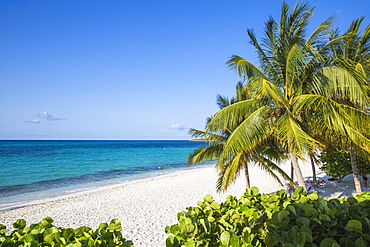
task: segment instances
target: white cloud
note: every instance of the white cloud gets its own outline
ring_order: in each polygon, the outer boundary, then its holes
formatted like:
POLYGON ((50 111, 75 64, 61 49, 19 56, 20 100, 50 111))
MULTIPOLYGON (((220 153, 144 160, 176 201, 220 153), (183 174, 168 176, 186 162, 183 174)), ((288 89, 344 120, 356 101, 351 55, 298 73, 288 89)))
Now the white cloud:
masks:
POLYGON ((183 130, 187 129, 186 126, 182 125, 177 123, 178 124, 173 124, 169 127, 172 129, 177 130, 183 130))
POLYGON ((36 119, 32 120, 26 120, 25 122, 27 123, 40 124, 40 121, 36 119))
POLYGON ((47 120, 52 121, 57 121, 66 120, 66 119, 58 117, 54 117, 54 116, 45 111, 43 112, 41 112, 36 115, 39 117, 46 118, 47 120))
POLYGON ((45 111, 43 112, 41 112, 36 115, 39 117, 46 118, 50 118, 54 117, 47 112, 45 111))

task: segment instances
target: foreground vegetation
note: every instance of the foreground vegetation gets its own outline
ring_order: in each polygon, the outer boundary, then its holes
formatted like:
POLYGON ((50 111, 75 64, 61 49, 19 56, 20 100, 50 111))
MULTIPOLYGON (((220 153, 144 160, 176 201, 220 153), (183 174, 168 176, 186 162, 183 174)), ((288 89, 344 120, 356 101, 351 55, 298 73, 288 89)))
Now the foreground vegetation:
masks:
MULTIPOLYGON (((346 246, 365 247, 370 245, 370 192, 365 192, 354 197, 346 197, 342 199, 329 199, 320 197, 315 193, 306 195, 302 187, 298 188, 292 196, 288 197, 284 190, 268 194, 260 194, 256 187, 251 187, 240 199, 229 195, 226 200, 220 204, 214 201, 211 195, 205 196, 204 200, 198 202, 198 207, 188 207, 186 211, 178 212, 178 224, 166 227, 165 232, 170 235, 165 242, 167 247, 214 247, 229 246, 234 247, 275 246, 296 247, 311 246, 329 247, 346 246)), ((102 223, 95 231, 88 227, 82 226, 76 229, 52 226, 52 218, 47 217, 38 223, 26 227, 26 221, 22 219, 17 220, 13 225, 14 230, 9 233, 4 225, 0 225, 0 247, 11 246, 59 246, 71 247, 94 246, 121 246, 126 247, 135 246, 132 242, 122 237, 122 229, 121 222, 117 219, 112 220, 110 224, 102 223)))
POLYGON ((90 227, 82 226, 76 229, 59 227, 52 226, 53 218, 48 217, 36 224, 32 224, 28 227, 26 227, 26 221, 22 219, 17 220, 13 225, 14 230, 8 236, 7 233, 6 226, 0 225, 0 247, 10 246, 22 246, 26 247, 47 246, 63 247, 102 246, 100 247, 109 246, 118 246, 127 247, 134 246, 132 242, 122 237, 121 230, 122 232, 121 222, 117 219, 112 220, 109 225, 106 223, 101 223, 98 228, 94 232, 90 227))
POLYGON ((290 198, 284 190, 269 194, 259 194, 257 187, 247 189, 245 194, 239 199, 229 195, 224 203, 220 204, 214 201, 211 195, 207 195, 202 202, 198 201, 198 207, 188 207, 187 211, 179 212, 178 217, 179 223, 166 228, 166 233, 171 234, 166 241, 166 247, 195 246, 229 246, 236 247, 273 246, 298 247, 309 246, 331 247, 344 246, 354 246, 361 247, 370 246, 370 192, 365 192, 358 196, 339 199, 331 199, 323 198, 314 193, 306 196, 301 186, 290 198))

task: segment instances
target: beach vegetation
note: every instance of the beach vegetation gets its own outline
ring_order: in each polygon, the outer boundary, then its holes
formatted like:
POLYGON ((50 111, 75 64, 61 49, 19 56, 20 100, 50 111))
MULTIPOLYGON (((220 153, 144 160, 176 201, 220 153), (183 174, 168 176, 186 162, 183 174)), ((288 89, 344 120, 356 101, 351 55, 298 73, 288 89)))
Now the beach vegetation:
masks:
POLYGON ((198 202, 196 207, 189 207, 177 215, 178 223, 174 225, 166 227, 166 233, 171 235, 166 240, 166 247, 195 246, 231 246, 235 247, 248 246, 346 246, 370 246, 370 192, 365 192, 354 197, 345 197, 341 199, 329 199, 318 196, 316 192, 308 195, 302 187, 298 188, 290 198, 284 189, 271 194, 260 194, 256 186, 246 190, 245 194, 239 199, 233 196, 228 196, 224 202, 220 203, 214 201, 211 195, 205 196, 203 201, 198 202))
POLYGON ((67 247, 98 246, 115 246, 130 247, 134 246, 132 242, 122 237, 122 229, 121 222, 117 219, 111 220, 109 224, 105 223, 101 223, 95 231, 89 227, 83 226, 73 229, 71 228, 57 227, 53 225, 53 219, 47 216, 38 223, 29 225, 28 228, 25 219, 18 219, 13 225, 14 229, 9 235, 5 225, 0 225, 0 246, 3 247, 10 246, 8 247, 19 246, 29 247, 44 246, 67 247))
MULTIPOLYGON (((350 158, 350 152, 337 147, 329 146, 325 146, 322 151, 319 157, 322 163, 320 167, 325 173, 335 179, 341 180, 346 176, 352 173, 352 168, 350 158)), ((365 153, 360 154, 356 154, 356 160, 359 174, 364 174, 362 175, 370 174, 369 156, 365 153)))
MULTIPOLYGON (((260 153, 259 147, 270 139, 289 156, 299 186, 305 187, 305 182, 298 161, 312 158, 317 149, 324 147, 335 140, 337 145, 349 152, 357 193, 361 193, 361 188, 358 189, 358 176, 355 153, 359 150, 370 153, 370 140, 366 137, 370 131, 368 123, 370 121, 369 108, 369 85, 370 27, 366 28, 362 35, 358 31, 362 18, 353 22, 349 30, 342 35, 334 27, 334 15, 323 21, 311 34, 307 33, 309 21, 315 9, 307 3, 296 3, 291 10, 288 4, 284 2, 282 6, 280 20, 276 22, 271 16, 265 24, 264 38, 259 40, 252 29, 247 30, 250 41, 257 53, 258 65, 234 54, 226 64, 239 75, 243 84, 243 91, 249 93, 247 97, 220 109, 207 123, 204 133, 213 135, 229 132, 218 158, 230 172, 238 173, 239 169, 233 169, 234 162, 228 162, 242 154, 260 153)), ((237 176, 228 176, 233 179, 237 176)))

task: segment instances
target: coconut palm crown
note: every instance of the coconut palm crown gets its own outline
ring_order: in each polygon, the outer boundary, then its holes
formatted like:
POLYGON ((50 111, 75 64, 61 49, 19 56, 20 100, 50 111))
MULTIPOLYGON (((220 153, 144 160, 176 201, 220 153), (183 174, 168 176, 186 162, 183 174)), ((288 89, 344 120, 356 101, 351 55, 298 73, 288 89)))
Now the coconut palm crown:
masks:
MULTIPOLYGON (((214 133, 206 132, 194 129, 190 129, 189 134, 195 138, 209 142, 207 146, 199 147, 189 154, 188 165, 199 163, 210 160, 217 160, 215 167, 218 173, 217 190, 222 191, 227 190, 228 188, 240 174, 242 170, 244 170, 246 181, 246 187, 250 189, 249 170, 249 166, 253 164, 264 170, 277 181, 282 185, 282 182, 277 174, 286 180, 292 182, 288 175, 277 165, 279 163, 286 159, 286 157, 279 146, 275 143, 273 139, 267 139, 263 142, 251 152, 241 151, 237 153, 228 159, 219 159, 222 155, 224 145, 234 129, 230 128, 223 131, 218 131, 214 133)), ((217 96, 217 103, 220 109, 222 109, 237 102, 247 99, 249 97, 249 93, 245 89, 242 82, 239 82, 236 87, 236 96, 229 99, 220 95, 217 96)), ((208 118, 207 123, 211 120, 208 118)))

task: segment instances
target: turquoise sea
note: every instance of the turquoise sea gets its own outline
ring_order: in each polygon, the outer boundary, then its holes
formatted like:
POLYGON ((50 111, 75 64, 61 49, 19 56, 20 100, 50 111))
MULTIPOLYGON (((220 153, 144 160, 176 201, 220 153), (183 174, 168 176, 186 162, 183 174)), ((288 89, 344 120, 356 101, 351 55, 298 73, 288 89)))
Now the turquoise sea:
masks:
POLYGON ((205 142, 183 141, 32 141, 0 141, 0 211, 12 205, 16 205, 24 202, 79 192, 100 186, 114 184, 124 181, 150 177, 186 168, 188 154, 195 148, 206 144, 205 142))

